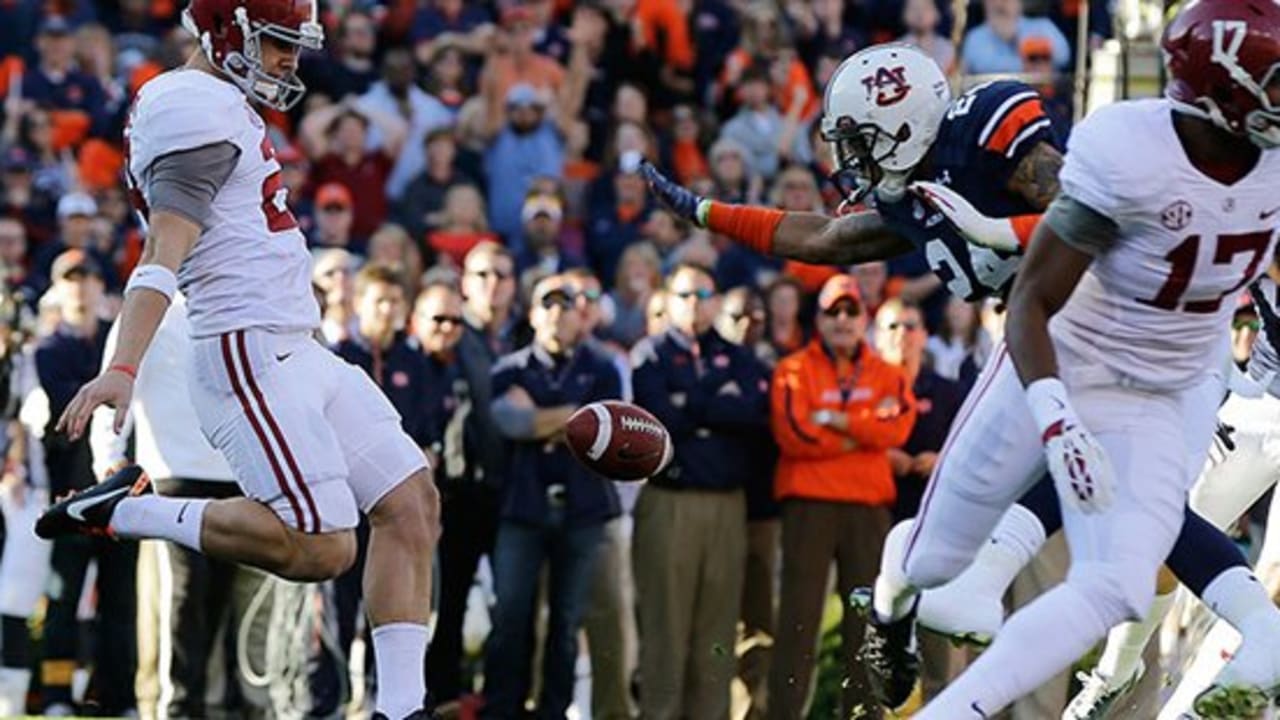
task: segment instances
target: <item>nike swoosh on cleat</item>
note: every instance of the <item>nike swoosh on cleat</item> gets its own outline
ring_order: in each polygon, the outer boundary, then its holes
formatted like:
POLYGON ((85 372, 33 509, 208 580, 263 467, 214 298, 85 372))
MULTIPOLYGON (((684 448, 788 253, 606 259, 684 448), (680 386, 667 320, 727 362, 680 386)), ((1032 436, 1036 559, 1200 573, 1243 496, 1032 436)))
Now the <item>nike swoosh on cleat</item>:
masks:
POLYGON ((67 507, 67 515, 80 522, 86 522, 82 510, 92 506, 100 502, 128 492, 130 488, 119 488, 108 493, 85 499, 76 500, 69 503, 67 507))
POLYGON ((278 362, 283 362, 292 356, 292 352, 288 353, 278 354, 274 356, 278 362))

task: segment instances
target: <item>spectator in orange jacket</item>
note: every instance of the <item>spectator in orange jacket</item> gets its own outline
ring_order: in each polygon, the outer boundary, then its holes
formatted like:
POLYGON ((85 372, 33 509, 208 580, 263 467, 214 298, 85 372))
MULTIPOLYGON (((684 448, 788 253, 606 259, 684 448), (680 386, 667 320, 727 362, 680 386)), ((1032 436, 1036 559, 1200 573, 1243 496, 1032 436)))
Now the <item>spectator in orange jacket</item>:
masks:
MULTIPOLYGON (((781 453, 775 477, 775 492, 782 503, 782 589, 770 681, 768 718, 798 720, 806 708, 831 561, 837 565, 837 591, 841 597, 874 580, 896 493, 888 452, 906 441, 917 415, 910 383, 901 370, 880 359, 865 340, 867 314, 854 277, 842 273, 826 281, 819 296, 816 337, 801 350, 782 359, 774 375, 771 396, 771 423, 781 453)), ((842 624, 843 651, 850 676, 844 686, 844 718, 861 705, 867 718, 880 718, 880 707, 871 694, 864 668, 854 658, 863 633, 863 623, 853 612, 845 612, 842 624)))

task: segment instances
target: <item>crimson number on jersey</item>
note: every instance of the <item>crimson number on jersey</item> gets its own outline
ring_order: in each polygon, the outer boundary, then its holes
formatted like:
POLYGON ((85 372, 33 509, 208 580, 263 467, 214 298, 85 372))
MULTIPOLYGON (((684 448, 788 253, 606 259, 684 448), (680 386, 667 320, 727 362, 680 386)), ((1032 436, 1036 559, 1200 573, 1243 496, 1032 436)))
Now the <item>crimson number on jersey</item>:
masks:
POLYGON ((1217 312, 1223 299, 1238 292, 1256 275, 1264 254, 1270 244, 1273 231, 1260 231, 1249 233, 1220 235, 1216 237, 1212 263, 1219 265, 1230 264, 1236 255, 1243 253, 1253 253, 1240 279, 1237 283, 1214 299, 1182 302, 1182 298, 1189 286, 1195 272, 1202 238, 1199 234, 1188 237, 1164 256, 1171 266, 1169 275, 1154 298, 1136 298, 1140 303, 1166 310, 1182 309, 1187 312, 1207 314, 1217 312))
MULTIPOLYGON (((278 170, 271 173, 264 179, 262 187, 263 200, 262 208, 267 221, 268 229, 273 232, 279 232, 297 227, 297 221, 288 206, 288 188, 283 185, 282 173, 278 170)), ((264 161, 272 161, 275 157, 275 149, 265 133, 260 147, 264 161)))

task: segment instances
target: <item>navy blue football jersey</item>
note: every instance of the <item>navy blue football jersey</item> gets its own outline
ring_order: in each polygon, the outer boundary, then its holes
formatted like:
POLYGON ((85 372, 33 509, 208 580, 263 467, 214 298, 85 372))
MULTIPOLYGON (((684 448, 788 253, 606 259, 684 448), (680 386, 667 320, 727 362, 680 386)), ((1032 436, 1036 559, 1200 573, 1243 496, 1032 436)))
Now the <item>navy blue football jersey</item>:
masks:
MULTIPOLYGON (((968 200, 978 210, 989 217, 1009 217, 1039 213, 1022 196, 1007 189, 1008 181, 1022 159, 1040 142, 1048 142, 1061 149, 1038 93, 1027 85, 1013 81, 997 81, 977 86, 952 101, 931 151, 930 177, 915 177, 948 186, 968 200)), ((924 253, 930 267, 953 295, 972 301, 1003 294, 1010 285, 1018 264, 1018 256, 970 244, 941 214, 930 210, 910 193, 895 203, 876 199, 876 208, 891 229, 907 238, 924 253)))

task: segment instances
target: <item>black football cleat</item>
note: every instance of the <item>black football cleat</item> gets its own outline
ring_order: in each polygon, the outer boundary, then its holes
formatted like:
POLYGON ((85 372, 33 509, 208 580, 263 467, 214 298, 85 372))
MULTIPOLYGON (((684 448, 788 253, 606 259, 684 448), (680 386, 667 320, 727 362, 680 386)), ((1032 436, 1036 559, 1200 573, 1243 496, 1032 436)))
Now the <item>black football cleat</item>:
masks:
POLYGON ((850 600, 856 611, 863 613, 867 619, 864 639, 855 657, 865 665, 874 693, 885 708, 896 709, 908 701, 919 679, 921 663, 915 635, 916 608, 914 604, 910 612, 898 620, 885 623, 879 621, 872 607, 870 588, 860 588, 851 595, 850 600))
POLYGON ((137 496, 149 491, 150 479, 139 465, 129 465, 98 484, 65 496, 48 508, 37 520, 35 531, 40 538, 49 539, 74 534, 115 537, 109 522, 116 506, 124 498, 137 496))

